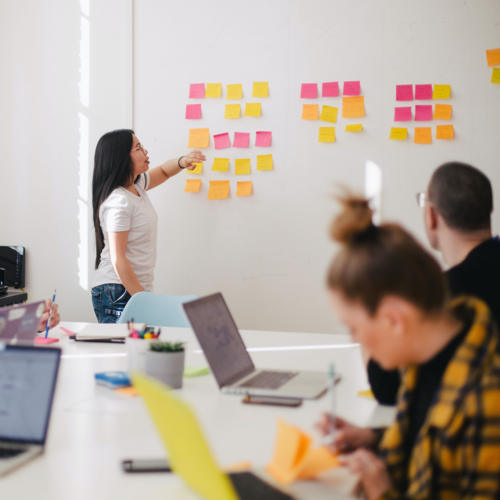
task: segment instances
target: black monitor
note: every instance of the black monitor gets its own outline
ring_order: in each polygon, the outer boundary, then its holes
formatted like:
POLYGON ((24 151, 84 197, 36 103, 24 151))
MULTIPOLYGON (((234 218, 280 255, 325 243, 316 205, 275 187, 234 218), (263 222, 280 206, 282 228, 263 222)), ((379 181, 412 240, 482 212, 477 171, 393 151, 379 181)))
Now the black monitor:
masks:
POLYGON ((5 285, 16 288, 25 288, 25 248, 21 246, 0 246, 0 268, 5 269, 5 285))

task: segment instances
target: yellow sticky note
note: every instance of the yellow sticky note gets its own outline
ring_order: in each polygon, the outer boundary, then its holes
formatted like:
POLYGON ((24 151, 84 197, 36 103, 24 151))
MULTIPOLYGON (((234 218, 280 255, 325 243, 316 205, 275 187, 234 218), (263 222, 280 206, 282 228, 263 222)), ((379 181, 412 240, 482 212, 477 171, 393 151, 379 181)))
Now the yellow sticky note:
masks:
POLYGON ((335 142, 335 127, 320 127, 319 129, 319 133, 318 142, 324 142, 331 143, 335 142))
POLYGON ((449 99, 451 95, 451 85, 434 85, 433 95, 433 99, 449 99))
POLYGON ((212 167, 212 171, 226 172, 228 171, 229 163, 229 159, 227 158, 214 158, 214 162, 212 167))
POLYGON ((269 93, 269 89, 268 82, 254 82, 253 84, 253 88, 252 97, 267 98, 269 93))
POLYGON ((392 127, 389 139, 394 140, 406 140, 407 136, 408 129, 406 128, 396 127, 392 127))
POLYGON ((338 108, 324 105, 321 112, 320 119, 322 121, 324 121, 332 123, 336 123, 337 119, 338 112, 338 108))
POLYGON ((251 166, 250 159, 236 159, 235 162, 235 174, 238 175, 247 175, 251 173, 251 166))
POLYGON ((244 181, 242 182, 237 182, 237 189, 236 196, 239 197, 246 196, 250 196, 252 193, 252 185, 253 185, 252 181, 244 181))
POLYGON ((371 389, 367 389, 369 390, 358 391, 358 396, 359 396, 371 399, 375 399, 374 395, 371 389))
POLYGON ((304 104, 303 107, 302 119, 305 120, 318 120, 319 110, 319 105, 315 104, 311 105, 304 104))
POLYGON ((299 480, 304 480, 313 479, 322 472, 331 469, 340 465, 340 462, 336 455, 333 454, 324 446, 315 449, 309 448, 298 467, 296 479, 299 480))
POLYGON ((245 107, 244 116, 260 117, 261 113, 261 103, 246 103, 245 107))
POLYGON ((225 105, 225 114, 224 118, 226 119, 230 119, 239 118, 240 116, 240 104, 233 104, 229 105, 225 105))
POLYGON ((185 188, 184 192, 199 192, 201 185, 201 179, 187 179, 185 188))
POLYGON ((186 169, 186 172, 192 174, 201 174, 203 169, 203 162, 193 162, 193 165, 196 165, 195 169, 192 170, 186 169))
POLYGON ((449 120, 451 119, 452 109, 452 105, 450 105, 436 104, 435 107, 433 117, 434 119, 445 120, 449 120))
POLYGON ((227 88, 227 99, 241 99, 242 97, 242 84, 233 84, 229 85, 228 83, 227 88))
POLYGON ((491 82, 493 83, 500 84, 500 68, 493 68, 492 77, 491 82))
POLYGON ((430 127, 415 127, 415 131, 414 142, 416 144, 431 144, 432 142, 432 128, 430 127))
POLYGON ((190 129, 189 134, 189 139, 188 148, 205 148, 209 146, 210 137, 209 134, 209 128, 204 128, 200 129, 190 129))
POLYGON ((217 98, 221 97, 221 94, 222 84, 218 83, 216 84, 212 84, 208 83, 206 89, 205 94, 205 98, 217 98))
POLYGON ((365 115, 364 96, 356 96, 354 97, 343 97, 343 101, 342 118, 355 118, 364 117, 365 115))
POLYGON ((273 168, 273 161, 272 154, 267 154, 269 155, 258 155, 257 158, 257 170, 272 170, 273 168))
POLYGON ((348 132, 358 132, 362 131, 362 124, 354 124, 352 125, 346 125, 345 131, 348 132))
POLYGON ((209 186, 208 198, 206 198, 210 200, 217 199, 224 199, 228 197, 229 193, 230 185, 230 181, 210 181, 209 186))
POLYGON ((452 125, 438 125, 436 128, 436 138, 439 139, 451 140, 454 139, 454 126, 452 125))
POLYGON ((500 48, 496 49, 488 50, 486 51, 487 55, 487 59, 488 65, 489 67, 494 66, 500 66, 500 48))

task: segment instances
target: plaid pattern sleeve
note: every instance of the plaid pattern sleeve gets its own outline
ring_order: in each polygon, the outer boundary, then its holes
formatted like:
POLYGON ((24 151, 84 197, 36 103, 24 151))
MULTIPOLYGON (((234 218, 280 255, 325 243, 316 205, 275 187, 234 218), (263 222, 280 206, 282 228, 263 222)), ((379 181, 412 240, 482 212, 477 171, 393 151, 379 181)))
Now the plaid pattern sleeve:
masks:
POLYGON ((474 318, 465 339, 446 368, 441 385, 430 408, 425 421, 417 437, 410 457, 405 456, 404 445, 409 425, 409 403, 417 381, 418 367, 410 366, 404 371, 395 423, 385 431, 379 447, 379 455, 385 462, 394 487, 381 498, 389 500, 398 499, 486 500, 500 497, 500 355, 498 330, 487 306, 477 299, 462 297, 451 303, 456 314, 474 318))

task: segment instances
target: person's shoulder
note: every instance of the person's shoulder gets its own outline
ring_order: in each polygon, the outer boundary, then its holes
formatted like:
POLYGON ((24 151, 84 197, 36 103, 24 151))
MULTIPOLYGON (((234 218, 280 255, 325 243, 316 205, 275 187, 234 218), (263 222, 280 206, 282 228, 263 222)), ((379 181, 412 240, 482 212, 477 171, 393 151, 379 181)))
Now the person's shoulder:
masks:
POLYGON ((120 187, 112 191, 110 194, 102 204, 101 206, 101 210, 108 208, 121 208, 125 209, 130 207, 131 203, 128 195, 127 197, 127 192, 124 188, 120 187))

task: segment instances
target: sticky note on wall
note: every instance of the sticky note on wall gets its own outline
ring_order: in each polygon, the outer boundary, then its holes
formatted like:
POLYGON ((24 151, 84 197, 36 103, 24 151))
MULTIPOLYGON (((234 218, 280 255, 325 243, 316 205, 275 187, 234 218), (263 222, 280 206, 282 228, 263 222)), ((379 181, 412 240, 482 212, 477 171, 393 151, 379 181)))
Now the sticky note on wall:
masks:
POLYGON ((253 88, 252 97, 267 98, 269 94, 269 89, 268 82, 254 82, 253 84, 253 88))
POLYGON ((488 67, 496 66, 500 66, 500 48, 496 49, 487 50, 486 52, 487 56, 488 67))
POLYGON ((416 127, 415 130, 414 143, 417 144, 431 144, 432 142, 432 128, 430 127, 416 127))
POLYGON ((355 118, 364 117, 365 113, 364 96, 357 97, 342 97, 343 104, 342 115, 343 118, 355 118))
POLYGON ((203 169, 203 162, 192 163, 196 166, 195 167, 193 170, 187 169, 186 170, 187 173, 192 174, 201 174, 203 169))
POLYGON ((413 101, 413 85, 397 85, 396 88, 396 100, 399 101, 413 101))
POLYGON ((433 98, 434 99, 449 99, 451 95, 451 85, 434 85, 433 98))
POLYGON ((190 104, 186 105, 186 119, 201 119, 202 117, 201 104, 190 104))
POLYGON ((209 128, 201 128, 199 129, 190 129, 189 133, 189 137, 188 148, 205 148, 209 146, 209 142, 210 138, 209 133, 209 128))
POLYGON ((301 93, 300 97, 303 98, 313 99, 317 98, 317 86, 316 82, 311 84, 302 84, 301 89, 301 93))
POLYGON ((454 139, 454 126, 452 125, 440 125, 436 127, 436 138, 439 139, 451 140, 454 139))
POLYGON ((346 125, 345 131, 348 132, 359 132, 363 130, 362 124, 353 124, 351 125, 346 125))
POLYGON ((237 184, 237 189, 236 196, 239 197, 246 196, 250 196, 252 193, 252 189, 253 185, 252 181, 238 181, 237 184))
POLYGON ((256 134, 256 139, 255 146, 258 147, 270 147, 271 145, 272 136, 272 132, 262 131, 257 131, 256 134))
POLYGON ((406 107, 396 107, 395 110, 395 114, 394 121, 410 121, 412 118, 412 108, 413 107, 410 106, 406 107))
POLYGON ((249 133, 245 133, 235 132, 233 144, 233 147, 240 148, 248 148, 249 144, 250 135, 249 133))
POLYGON ((205 86, 204 82, 199 84, 190 84, 189 98, 204 98, 205 96, 205 86))
POLYGON ((315 104, 314 105, 310 105, 304 104, 303 107, 302 119, 305 120, 318 120, 319 110, 319 105, 315 104))
POLYGON ((493 83, 500 84, 500 68, 493 68, 491 82, 493 83))
POLYGON ((235 174, 238 175, 247 175, 251 174, 251 164, 250 159, 236 159, 235 162, 235 174))
POLYGON ((343 91, 343 95, 346 96, 359 96, 360 94, 360 81, 346 81, 344 82, 343 91))
POLYGON ((415 99, 418 100, 431 100, 432 98, 433 93, 432 84, 421 84, 415 86, 415 99))
POLYGON ((205 95, 206 98, 217 98, 221 97, 221 94, 222 84, 219 83, 213 84, 208 83, 206 88, 205 95))
POLYGON ((273 170, 273 159, 271 154, 267 155, 258 155, 257 158, 257 170, 273 170))
POLYGON ((201 179, 187 179, 186 181, 186 185, 184 191, 185 192, 199 192, 201 185, 201 179))
POLYGON ((228 171, 229 163, 229 158, 214 158, 214 162, 212 167, 212 171, 226 172, 228 171))
POLYGON ((318 142, 332 143, 335 142, 335 127, 320 127, 319 129, 319 133, 318 142))
POLYGON ((241 99, 242 97, 242 84, 230 84, 232 85, 227 85, 227 99, 241 99))
POLYGON ((210 181, 209 186, 208 198, 206 198, 210 200, 219 199, 224 199, 228 197, 230 188, 230 181, 210 181))
POLYGON ((227 119, 232 119, 239 118, 240 116, 240 104, 229 104, 225 106, 225 114, 224 118, 227 119))
POLYGON ((322 121, 324 121, 332 123, 336 123, 337 119, 338 112, 338 108, 324 105, 321 112, 320 119, 322 121))
POLYGON ((339 86, 338 82, 327 82, 322 84, 322 97, 335 97, 339 96, 339 86))
POLYGON ((230 147, 230 143, 229 134, 227 133, 224 133, 220 134, 214 135, 214 139, 215 147, 216 150, 228 148, 230 147))
POLYGON ((261 113, 261 103, 246 103, 245 108, 244 116, 260 117, 261 113))
POLYGON ((432 120, 433 115, 432 106, 433 105, 416 105, 415 108, 415 121, 427 121, 432 120))
POLYGON ((449 120, 451 119, 452 111, 452 105, 450 105, 436 104, 435 106, 433 118, 435 119, 444 120, 449 120))
POLYGON ((397 127, 392 127, 389 139, 394 140, 406 140, 407 138, 408 129, 407 128, 397 127))

